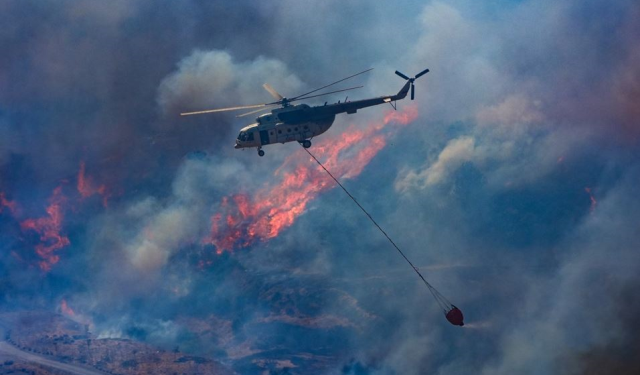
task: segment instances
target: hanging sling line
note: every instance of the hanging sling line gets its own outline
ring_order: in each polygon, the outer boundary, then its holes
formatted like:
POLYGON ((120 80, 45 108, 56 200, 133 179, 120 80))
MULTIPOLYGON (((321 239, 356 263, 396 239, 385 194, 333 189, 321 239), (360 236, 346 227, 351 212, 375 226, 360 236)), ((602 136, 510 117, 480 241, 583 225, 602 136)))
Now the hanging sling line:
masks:
POLYGON ((429 290, 440 307, 444 310, 445 314, 454 306, 436 289, 425 279, 418 269, 408 258, 397 245, 383 229, 365 209, 356 199, 339 181, 308 149, 303 147, 303 148, 316 162, 342 189, 349 197, 365 214, 369 219, 387 239, 412 268, 422 280, 429 290))

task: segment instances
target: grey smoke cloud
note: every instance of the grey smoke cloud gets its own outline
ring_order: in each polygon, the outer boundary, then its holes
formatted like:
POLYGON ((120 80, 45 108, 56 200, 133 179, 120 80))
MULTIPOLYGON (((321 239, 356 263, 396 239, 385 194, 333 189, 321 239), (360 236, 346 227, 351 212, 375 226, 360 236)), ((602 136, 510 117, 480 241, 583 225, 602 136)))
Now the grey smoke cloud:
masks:
POLYGON ((13 127, 11 123, 6 119, 0 118, 0 166, 6 164, 9 160, 10 155, 15 151, 13 150, 19 149, 22 142, 21 137, 13 131, 13 127))
POLYGON ((424 188, 439 183, 448 177, 448 175, 457 169, 464 163, 474 159, 474 139, 469 137, 463 137, 450 141, 439 155, 437 160, 427 168, 419 172, 409 171, 406 175, 396 182, 396 189, 400 191, 405 191, 413 187, 424 188))
POLYGON ((502 357, 498 365, 485 367, 485 373, 542 372, 553 373, 562 361, 566 360, 563 355, 579 352, 593 345, 597 347, 605 343, 627 338, 631 333, 628 326, 620 319, 626 302, 618 300, 618 295, 626 286, 637 285, 637 269, 640 260, 633 250, 638 240, 636 231, 626 223, 635 220, 637 200, 632 200, 630 180, 637 176, 634 170, 599 203, 598 210, 586 218, 576 230, 563 244, 563 262, 555 277, 545 280, 540 280, 530 286, 531 290, 524 303, 527 308, 522 311, 519 320, 528 322, 526 326, 519 325, 504 337, 502 357), (528 340, 533 336, 537 340, 528 340))
POLYGON ((267 83, 267 81, 285 96, 291 96, 300 91, 302 83, 281 61, 260 56, 251 61, 235 63, 227 51, 212 50, 214 51, 195 51, 178 64, 178 70, 163 80, 160 85, 158 97, 158 101, 163 110, 168 113, 201 109, 211 109, 212 103, 221 106, 229 107, 270 102, 275 101, 262 87, 261 82, 267 83))
MULTIPOLYGON (((54 305, 62 294, 76 310, 85 312, 105 335, 127 335, 217 355, 245 363, 278 347, 284 357, 298 350, 335 359, 319 373, 562 373, 563 366, 581 367, 580 354, 620 341, 629 342, 634 323, 617 319, 625 307, 623 291, 637 287, 637 172, 638 6, 633 2, 571 1, 562 4, 544 0, 515 3, 439 2, 398 2, 373 5, 367 1, 321 3, 184 2, 159 6, 154 2, 120 2, 110 7, 89 2, 11 2, 0 15, 4 28, 0 38, 9 53, 1 55, 0 189, 23 202, 47 196, 62 178, 72 186, 81 158, 96 181, 109 183, 116 193, 108 209, 80 208, 66 228, 73 243, 48 279, 29 272, 9 252, 24 250, 15 221, 2 213, 3 302, 28 307, 54 305), (181 120, 176 112, 271 101, 261 86, 265 81, 287 96, 372 66, 376 67, 362 96, 393 92, 402 84, 392 70, 413 74, 427 67, 432 71, 417 82, 418 120, 397 134, 357 179, 344 182, 441 291, 466 312, 470 329, 449 327, 411 271, 338 189, 322 194, 280 237, 220 257, 200 243, 223 196, 254 191, 275 179, 273 172, 297 145, 272 146, 266 160, 229 148, 241 122, 230 115, 181 120), (207 150, 207 157, 186 156, 194 150, 207 150), (212 261, 208 267, 198 268, 199 261, 212 261), (217 332, 215 338, 198 327, 217 332), (598 201, 593 210, 589 193, 598 201)), ((331 132, 338 134, 348 123, 363 126, 383 110, 373 109, 356 116, 339 118, 331 132)), ((303 373, 314 366, 306 364, 290 370, 303 373)))

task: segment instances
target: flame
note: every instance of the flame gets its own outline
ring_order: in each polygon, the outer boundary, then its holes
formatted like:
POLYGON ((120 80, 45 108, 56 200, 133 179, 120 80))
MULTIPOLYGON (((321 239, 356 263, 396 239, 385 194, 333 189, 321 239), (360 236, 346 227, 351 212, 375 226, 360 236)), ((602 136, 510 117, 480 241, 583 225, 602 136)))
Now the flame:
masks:
POLYGON ((4 192, 0 192, 0 213, 2 213, 4 208, 8 208, 10 212, 14 215, 16 214, 17 209, 17 205, 15 201, 9 201, 5 196, 4 192))
POLYGON ((590 213, 593 213, 597 205, 597 201, 592 193, 592 189, 589 187, 585 187, 585 191, 589 196, 591 202, 590 205, 590 213))
MULTIPOLYGON (((39 236, 40 243, 35 246, 35 250, 41 260, 38 263, 39 268, 46 272, 51 270, 52 266, 58 263, 60 257, 55 253, 59 250, 70 244, 68 237, 61 235, 62 223, 64 218, 63 205, 67 202, 67 198, 62 194, 62 185, 54 189, 52 196, 49 199, 49 205, 46 209, 47 216, 36 219, 27 219, 19 223, 23 231, 29 230, 37 233, 39 236)), ((96 194, 102 196, 102 203, 106 208, 109 195, 105 185, 96 186, 91 177, 86 176, 85 171, 85 163, 80 161, 80 166, 77 178, 77 188, 82 200, 96 194)), ((19 207, 15 201, 10 201, 6 198, 4 193, 0 191, 0 214, 6 206, 16 220, 20 220, 18 216, 19 207)))
POLYGON ((69 240, 66 236, 62 236, 60 233, 64 217, 62 207, 66 200, 62 193, 62 187, 60 186, 55 189, 53 194, 49 200, 50 204, 46 209, 48 216, 36 219, 28 219, 20 223, 22 230, 31 230, 39 234, 41 243, 35 246, 36 253, 43 259, 39 263, 40 270, 48 271, 59 261, 59 257, 55 252, 70 244, 69 240))
POLYGON ((95 325, 90 317, 85 315, 81 312, 79 313, 72 309, 67 303, 66 299, 62 299, 60 303, 60 312, 68 318, 80 324, 84 325, 87 335, 91 329, 95 328, 95 325))
POLYGON ((69 307, 65 299, 64 298, 61 302, 60 306, 61 312, 65 315, 72 317, 76 315, 74 311, 71 307, 69 307))
MULTIPOLYGON (((248 246, 258 241, 264 241, 275 237, 284 229, 290 227, 305 210, 309 202, 325 191, 334 187, 334 183, 308 156, 302 149, 286 158, 281 167, 276 170, 275 175, 281 177, 279 182, 272 186, 268 185, 262 188, 252 197, 247 194, 238 194, 221 199, 220 211, 211 217, 211 234, 203 241, 215 246, 219 254, 239 246, 248 246)), ((352 179, 358 176, 384 146, 392 133, 386 125, 405 126, 417 118, 417 107, 408 107, 404 112, 387 112, 382 122, 372 123, 362 130, 352 125, 338 136, 324 137, 313 148, 314 155, 338 178, 352 179)))
POLYGON ((77 180, 77 189, 83 200, 93 195, 97 194, 102 196, 102 202, 104 207, 107 207, 109 195, 106 188, 104 184, 96 187, 91 177, 85 175, 85 162, 81 160, 77 180))

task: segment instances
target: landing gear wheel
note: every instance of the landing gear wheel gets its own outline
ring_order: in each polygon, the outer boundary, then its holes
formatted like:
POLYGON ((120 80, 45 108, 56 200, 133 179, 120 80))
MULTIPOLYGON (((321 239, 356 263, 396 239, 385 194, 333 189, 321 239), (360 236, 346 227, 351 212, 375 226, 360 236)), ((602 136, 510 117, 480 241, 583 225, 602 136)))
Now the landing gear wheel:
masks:
POLYGON ((265 153, 263 150, 259 149, 258 150, 258 154, 261 158, 262 157, 266 154, 265 153))
POLYGON ((311 146, 312 145, 310 140, 306 140, 302 142, 302 146, 305 148, 310 148, 311 146))

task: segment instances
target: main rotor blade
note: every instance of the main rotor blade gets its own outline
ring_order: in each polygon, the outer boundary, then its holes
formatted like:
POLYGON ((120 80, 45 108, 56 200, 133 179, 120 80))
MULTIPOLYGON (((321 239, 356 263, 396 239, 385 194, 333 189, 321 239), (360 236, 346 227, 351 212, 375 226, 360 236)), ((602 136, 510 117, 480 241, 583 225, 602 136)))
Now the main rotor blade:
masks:
POLYGON ((257 108, 264 107, 272 104, 258 104, 256 105, 252 105, 233 107, 222 108, 218 109, 206 110, 191 112, 182 113, 179 115, 183 116, 200 114, 211 113, 237 110, 244 109, 257 108))
POLYGON ((369 68, 371 69, 368 69, 350 76, 337 81, 306 93, 295 97, 288 101, 296 100, 305 96, 323 89, 341 82, 346 80, 373 70, 373 68, 369 68))
POLYGON ((274 98, 278 100, 282 100, 283 98, 284 97, 280 94, 268 84, 266 82, 264 85, 263 83, 263 88, 269 92, 274 98))
POLYGON ((345 89, 329 92, 315 95, 293 99, 288 102, 290 102, 307 99, 321 96, 340 92, 347 91, 364 87, 365 86, 355 86, 357 87, 353 87, 345 89))
POLYGON ((235 116, 238 118, 243 117, 251 114, 258 113, 258 112, 272 110, 269 108, 259 108, 259 109, 252 111, 248 112, 238 115, 235 116))
POLYGON ((407 80, 411 79, 402 73, 396 70, 395 73, 396 74, 401 77, 405 79, 406 80, 407 80))
POLYGON ((425 69, 425 70, 419 73, 415 76, 416 79, 425 74, 429 72, 429 69, 425 69))

